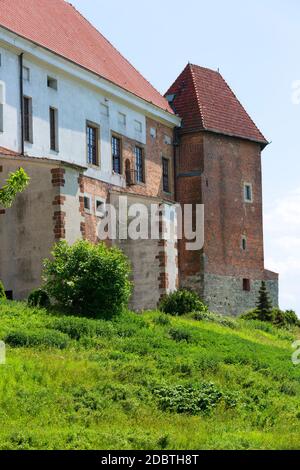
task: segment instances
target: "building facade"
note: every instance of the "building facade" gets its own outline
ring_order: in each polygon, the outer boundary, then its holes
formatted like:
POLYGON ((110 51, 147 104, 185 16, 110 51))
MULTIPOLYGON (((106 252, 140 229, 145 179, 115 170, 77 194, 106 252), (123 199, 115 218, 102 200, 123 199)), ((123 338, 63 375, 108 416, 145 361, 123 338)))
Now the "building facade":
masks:
MULTIPOLYGON (((48 257, 55 242, 64 239, 71 243, 79 239, 87 239, 94 243, 99 241, 97 228, 109 203, 119 211, 119 195, 127 196, 129 207, 141 203, 150 209, 151 205, 174 207, 175 202, 205 205, 205 248, 196 254, 185 250, 185 241, 165 240, 162 234, 157 240, 109 240, 128 255, 132 263, 134 287, 131 307, 137 310, 154 308, 163 295, 176 289, 179 285, 196 289, 214 310, 226 313, 237 313, 253 306, 261 279, 267 280, 273 299, 277 303, 278 277, 264 270, 260 152, 267 142, 260 134, 252 139, 244 132, 227 133, 222 129, 206 130, 199 112, 199 102, 193 86, 186 87, 190 65, 169 91, 167 97, 161 96, 113 47, 108 41, 69 4, 62 0, 27 0, 26 12, 22 1, 1 0, 0 21, 0 188, 10 172, 22 166, 30 177, 30 185, 9 210, 0 209, 0 276, 10 297, 17 299, 26 298, 29 292, 40 285, 43 259, 48 257), (249 201, 241 200, 241 194, 250 197, 249 201)), ((228 104, 226 95, 217 112, 222 117, 228 104)), ((235 124, 243 128, 246 123, 237 119, 235 124)), ((215 107, 212 99, 208 107, 215 107)))

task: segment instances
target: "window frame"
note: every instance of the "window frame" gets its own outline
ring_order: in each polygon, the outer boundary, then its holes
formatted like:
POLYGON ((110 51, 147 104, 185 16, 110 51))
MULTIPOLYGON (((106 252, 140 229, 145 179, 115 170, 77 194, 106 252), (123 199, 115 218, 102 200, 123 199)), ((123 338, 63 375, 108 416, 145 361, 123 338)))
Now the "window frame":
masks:
POLYGON ((253 187, 252 183, 244 182, 243 189, 243 194, 244 202, 249 204, 253 203, 254 198, 253 197, 253 187), (248 188, 250 191, 250 198, 248 198, 248 193, 247 195, 248 188))
POLYGON ((170 172, 170 159, 166 157, 162 157, 162 178, 163 192, 167 194, 171 194, 171 186, 170 181, 171 183, 170 172), (167 176, 165 173, 165 168, 164 164, 167 163, 167 176), (166 177, 168 181, 167 188, 166 190, 165 181, 165 179, 166 177))
POLYGON ((100 126, 97 124, 91 121, 86 121, 86 149, 87 159, 86 157, 87 162, 90 167, 99 168, 100 166, 100 126), (92 155, 92 160, 90 160, 90 152, 89 135, 88 130, 89 128, 95 131, 95 148, 96 152, 95 154, 96 158, 96 162, 95 163, 93 159, 94 155, 92 155))
POLYGON ((141 184, 145 184, 146 180, 145 167, 145 148, 140 145, 135 145, 134 152, 135 161, 135 165, 136 183, 141 184), (141 165, 138 165, 142 168, 138 168, 137 151, 140 151, 139 157, 141 157, 141 165), (141 174, 141 178, 140 180, 140 176, 141 174))
POLYGON ((50 150, 55 152, 58 153, 59 151, 59 136, 58 115, 58 109, 50 105, 49 110, 49 116, 50 136, 50 150), (53 113, 54 119, 54 123, 53 121, 54 128, 52 128, 52 111, 54 114, 53 113), (54 135, 52 135, 53 129, 54 131, 54 135), (53 142, 54 140, 54 146, 53 144, 52 146, 53 142))
POLYGON ((123 175, 123 142, 122 138, 119 134, 113 133, 111 135, 111 144, 112 172, 113 174, 121 176, 123 175), (114 163, 116 159, 116 155, 114 153, 114 149, 113 140, 117 140, 119 143, 119 172, 115 170, 115 165, 114 163))
POLYGON ((26 96, 28 95, 23 95, 23 124, 24 138, 24 142, 28 143, 33 144, 33 110, 32 112, 33 106, 33 102, 32 97, 26 96), (26 108, 25 103, 28 102, 28 112, 25 112, 26 108))

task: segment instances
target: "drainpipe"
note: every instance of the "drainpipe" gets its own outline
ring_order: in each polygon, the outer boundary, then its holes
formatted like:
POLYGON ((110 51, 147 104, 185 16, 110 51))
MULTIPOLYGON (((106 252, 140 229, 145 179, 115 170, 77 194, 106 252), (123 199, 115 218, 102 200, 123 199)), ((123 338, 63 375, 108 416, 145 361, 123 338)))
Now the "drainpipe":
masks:
POLYGON ((178 155, 180 148, 180 143, 179 138, 180 140, 179 133, 179 129, 178 127, 174 129, 174 198, 177 203, 177 171, 178 155))
POLYGON ((23 87, 23 53, 21 53, 19 57, 20 77, 20 84, 19 82, 20 88, 20 101, 21 121, 21 128, 20 126, 21 132, 21 155, 25 156, 24 155, 25 146, 24 145, 24 116, 23 87))

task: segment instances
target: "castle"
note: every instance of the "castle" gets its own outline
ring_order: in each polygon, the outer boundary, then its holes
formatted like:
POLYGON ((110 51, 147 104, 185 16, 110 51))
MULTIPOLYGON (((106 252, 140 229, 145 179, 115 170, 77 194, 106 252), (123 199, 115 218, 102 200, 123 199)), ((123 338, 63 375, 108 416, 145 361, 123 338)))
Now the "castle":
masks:
POLYGON ((278 275, 264 269, 262 202, 261 153, 268 143, 248 115, 219 72, 189 64, 163 97, 74 7, 63 0, 27 0, 25 9, 23 0, 1 0, 0 19, 0 188, 10 172, 22 166, 31 178, 28 190, 18 196, 13 207, 7 210, 0 208, 0 277, 10 298, 23 299, 41 283, 42 260, 49 256, 54 242, 64 239, 70 243, 85 238, 96 244, 99 240, 97 228, 109 202, 117 208, 119 195, 126 195, 130 205, 141 203, 149 207, 154 203, 174 207, 176 203, 204 205, 204 246, 197 251, 186 250, 186 240, 116 240, 110 243, 118 245, 130 258, 133 270, 134 291, 130 307, 139 310, 155 308, 163 295, 181 287, 194 288, 215 312, 237 314, 254 307, 262 280, 266 281, 274 305, 278 305, 278 275))

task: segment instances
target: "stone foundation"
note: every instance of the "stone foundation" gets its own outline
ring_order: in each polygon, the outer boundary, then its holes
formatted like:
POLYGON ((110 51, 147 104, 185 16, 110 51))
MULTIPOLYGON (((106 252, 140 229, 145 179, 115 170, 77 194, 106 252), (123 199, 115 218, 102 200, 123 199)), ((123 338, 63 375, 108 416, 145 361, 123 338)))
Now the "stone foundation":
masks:
MULTIPOLYGON (((197 292, 208 306, 212 312, 220 313, 220 314, 237 316, 256 307, 262 280, 251 280, 251 291, 243 291, 243 278, 228 276, 223 276, 207 273, 202 276, 193 276, 181 284, 185 288, 190 288, 197 292)), ((265 281, 267 286, 270 298, 272 302, 273 306, 278 306, 278 280, 274 279, 269 279, 265 281)))

